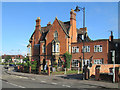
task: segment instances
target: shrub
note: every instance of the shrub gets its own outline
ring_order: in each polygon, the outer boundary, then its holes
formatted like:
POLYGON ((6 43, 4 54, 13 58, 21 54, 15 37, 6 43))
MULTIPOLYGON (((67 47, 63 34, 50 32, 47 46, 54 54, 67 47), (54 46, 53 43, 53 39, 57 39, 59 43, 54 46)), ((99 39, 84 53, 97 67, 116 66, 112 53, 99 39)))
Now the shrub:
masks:
POLYGON ((31 67, 31 71, 34 73, 36 73, 37 67, 37 61, 32 61, 31 67))
POLYGON ((72 55, 67 52, 63 55, 65 59, 65 66, 66 68, 70 68, 70 64, 72 57, 72 55))

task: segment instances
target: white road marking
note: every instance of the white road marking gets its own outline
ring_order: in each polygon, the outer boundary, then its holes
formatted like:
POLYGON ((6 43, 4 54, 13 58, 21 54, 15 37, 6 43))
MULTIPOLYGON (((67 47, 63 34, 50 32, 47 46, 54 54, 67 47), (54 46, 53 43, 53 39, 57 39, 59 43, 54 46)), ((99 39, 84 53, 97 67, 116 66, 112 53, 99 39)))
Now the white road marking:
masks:
POLYGON ((36 79, 32 79, 30 80, 34 80, 36 79))
POLYGON ((51 83, 55 85, 58 83, 51 83))
POLYGON ((46 81, 42 81, 40 82, 46 83, 46 81))
POLYGON ((12 83, 6 82, 7 83, 11 85, 16 86, 21 88, 25 88, 25 87, 18 85, 12 83))
POLYGON ((28 79, 28 77, 17 76, 15 77, 21 78, 28 79))
POLYGON ((72 86, 66 85, 61 85, 66 87, 70 87, 72 86))

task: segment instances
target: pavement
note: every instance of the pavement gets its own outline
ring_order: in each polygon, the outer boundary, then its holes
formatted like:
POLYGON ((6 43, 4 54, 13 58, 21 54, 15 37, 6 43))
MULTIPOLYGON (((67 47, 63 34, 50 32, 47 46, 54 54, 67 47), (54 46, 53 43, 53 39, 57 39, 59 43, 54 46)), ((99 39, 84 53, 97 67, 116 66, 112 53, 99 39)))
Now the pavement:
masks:
POLYGON ((82 75, 49 75, 51 76, 45 75, 33 74, 27 73, 17 72, 13 71, 12 67, 11 69, 7 70, 6 71, 7 74, 19 76, 24 77, 26 77, 32 80, 46 81, 50 82, 53 81, 54 83, 52 84, 55 84, 59 81, 63 82, 67 84, 72 85, 74 82, 74 86, 80 84, 82 88, 82 85, 87 85, 89 89, 89 86, 92 86, 94 89, 94 87, 107 88, 120 88, 118 87, 119 83, 114 83, 101 81, 89 80, 81 80, 77 77, 82 75))

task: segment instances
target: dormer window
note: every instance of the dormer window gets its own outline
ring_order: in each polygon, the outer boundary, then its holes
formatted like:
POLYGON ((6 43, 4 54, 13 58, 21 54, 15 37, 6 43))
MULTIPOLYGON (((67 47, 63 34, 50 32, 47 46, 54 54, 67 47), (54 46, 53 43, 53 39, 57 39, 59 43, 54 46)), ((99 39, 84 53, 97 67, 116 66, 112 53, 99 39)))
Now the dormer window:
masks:
POLYGON ((54 38, 58 38, 58 32, 56 30, 54 33, 54 38))

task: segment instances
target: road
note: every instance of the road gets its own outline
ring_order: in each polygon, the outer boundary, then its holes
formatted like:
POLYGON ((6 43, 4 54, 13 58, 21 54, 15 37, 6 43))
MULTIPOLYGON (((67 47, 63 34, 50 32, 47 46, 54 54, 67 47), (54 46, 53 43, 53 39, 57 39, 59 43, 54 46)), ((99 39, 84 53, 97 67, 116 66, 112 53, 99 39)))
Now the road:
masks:
POLYGON ((89 83, 89 81, 76 80, 66 79, 59 77, 54 77, 54 78, 51 76, 52 77, 48 76, 38 75, 34 78, 27 77, 23 76, 11 75, 7 74, 5 69, 2 69, 2 79, 1 77, 2 83, 2 88, 77 88, 83 90, 87 90, 87 88, 100 88, 104 89, 106 87, 103 87, 97 84, 91 85, 93 84, 89 83))

